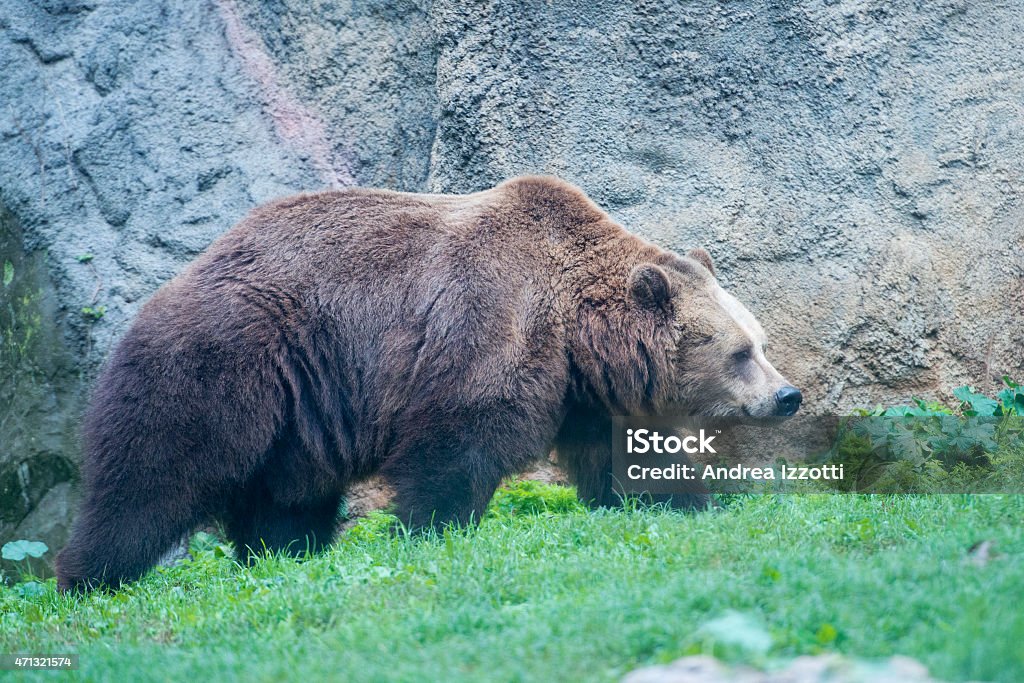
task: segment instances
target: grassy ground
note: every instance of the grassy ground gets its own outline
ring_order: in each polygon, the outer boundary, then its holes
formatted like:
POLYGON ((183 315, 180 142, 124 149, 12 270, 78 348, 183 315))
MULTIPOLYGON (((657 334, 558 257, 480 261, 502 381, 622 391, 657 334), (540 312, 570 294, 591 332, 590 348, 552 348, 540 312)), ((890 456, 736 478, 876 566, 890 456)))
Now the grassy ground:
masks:
POLYGON ((920 659, 939 677, 950 680, 1024 681, 1024 496, 780 496, 737 498, 721 511, 688 515, 658 509, 589 511, 578 508, 567 489, 522 483, 499 494, 479 529, 416 539, 389 537, 384 516, 371 517, 341 539, 330 553, 303 561, 269 558, 251 569, 238 568, 209 537, 197 540, 196 561, 157 572, 117 594, 72 598, 56 595, 52 583, 0 589, 0 652, 80 653, 79 679, 130 680, 409 680, 614 680, 635 667, 698 652, 767 665, 800 654, 836 651, 867 659, 903 653, 920 659), (983 540, 992 541, 997 554, 970 562, 968 548, 983 540))

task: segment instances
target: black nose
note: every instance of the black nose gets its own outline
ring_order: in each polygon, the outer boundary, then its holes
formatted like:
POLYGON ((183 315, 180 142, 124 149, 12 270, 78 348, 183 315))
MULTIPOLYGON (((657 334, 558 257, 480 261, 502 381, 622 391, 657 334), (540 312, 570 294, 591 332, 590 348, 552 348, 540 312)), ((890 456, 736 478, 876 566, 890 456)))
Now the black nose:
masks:
POLYGON ((777 404, 776 414, 780 416, 791 416, 797 412, 802 402, 802 394, 796 387, 787 385, 778 390, 775 396, 777 404))

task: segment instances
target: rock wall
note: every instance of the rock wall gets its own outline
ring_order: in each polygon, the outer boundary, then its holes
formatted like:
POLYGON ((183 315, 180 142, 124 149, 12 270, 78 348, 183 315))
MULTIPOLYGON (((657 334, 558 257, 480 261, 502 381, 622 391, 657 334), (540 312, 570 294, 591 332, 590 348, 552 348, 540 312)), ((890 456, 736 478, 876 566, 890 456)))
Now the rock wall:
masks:
POLYGON ((64 341, 58 303, 49 277, 44 251, 26 251, 21 229, 13 217, 0 205, 0 407, 0 515, 0 544, 20 538, 62 541, 68 531, 77 446, 74 437, 79 391, 83 379, 64 341))
MULTIPOLYGON (((472 191, 524 172, 553 173, 577 183, 629 228, 673 249, 703 244, 714 254, 722 280, 758 314, 769 333, 775 364, 804 389, 810 410, 829 412, 917 395, 942 396, 960 382, 990 388, 1001 373, 1024 377, 1024 136, 1024 7, 1011 3, 932 2, 606 2, 602 0, 504 3, 267 0, 182 3, 81 0, 10 0, 0 4, 0 249, 19 280, 0 290, 0 310, 19 310, 16 298, 31 290, 42 335, 22 366, 5 359, 0 424, 0 537, 40 537, 55 547, 62 544, 76 452, 74 430, 87 382, 144 299, 254 205, 276 196, 306 189, 358 184, 444 192, 472 191)), ((27 329, 12 312, 0 333, 8 345, 27 329)))

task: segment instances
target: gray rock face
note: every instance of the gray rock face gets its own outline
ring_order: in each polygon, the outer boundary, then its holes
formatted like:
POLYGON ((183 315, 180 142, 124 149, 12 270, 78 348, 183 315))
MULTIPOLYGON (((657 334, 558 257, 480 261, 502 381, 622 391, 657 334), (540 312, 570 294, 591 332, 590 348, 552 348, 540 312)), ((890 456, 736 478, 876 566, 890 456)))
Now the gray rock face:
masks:
MULTIPOLYGON (((769 332, 775 364, 804 389, 809 410, 828 412, 918 395, 939 397, 961 382, 991 388, 993 375, 1024 376, 1024 136, 1024 7, 974 3, 563 2, 545 3, 214 1, 196 3, 9 0, 0 4, 0 247, 18 279, 0 291, 0 310, 16 311, 14 287, 34 289, 40 315, 41 340, 24 366, 4 361, 17 389, 0 391, 0 499, 29 502, 0 510, 0 538, 7 539, 37 505, 48 488, 68 480, 83 389, 143 300, 253 206, 278 195, 357 183, 407 190, 466 192, 527 172, 556 173, 578 184, 629 228, 671 249, 705 245, 715 256, 721 279, 758 315, 769 332), (40 492, 7 473, 39 468, 40 492)), ((12 313, 0 323, 5 346, 25 331, 25 322, 12 313)))

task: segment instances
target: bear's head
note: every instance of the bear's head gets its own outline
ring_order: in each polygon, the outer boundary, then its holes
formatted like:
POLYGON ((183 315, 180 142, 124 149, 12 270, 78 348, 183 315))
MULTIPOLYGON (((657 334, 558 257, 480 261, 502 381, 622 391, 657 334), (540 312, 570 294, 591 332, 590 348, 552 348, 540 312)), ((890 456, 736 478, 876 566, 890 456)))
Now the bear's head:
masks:
POLYGON ((657 249, 629 270, 624 287, 615 292, 606 287, 602 303, 590 306, 583 317, 580 337, 583 347, 574 354, 592 393, 614 413, 634 415, 679 414, 719 417, 784 418, 796 413, 803 397, 768 361, 765 333, 756 319, 742 304, 719 285, 709 253, 696 248, 683 257, 657 249))

